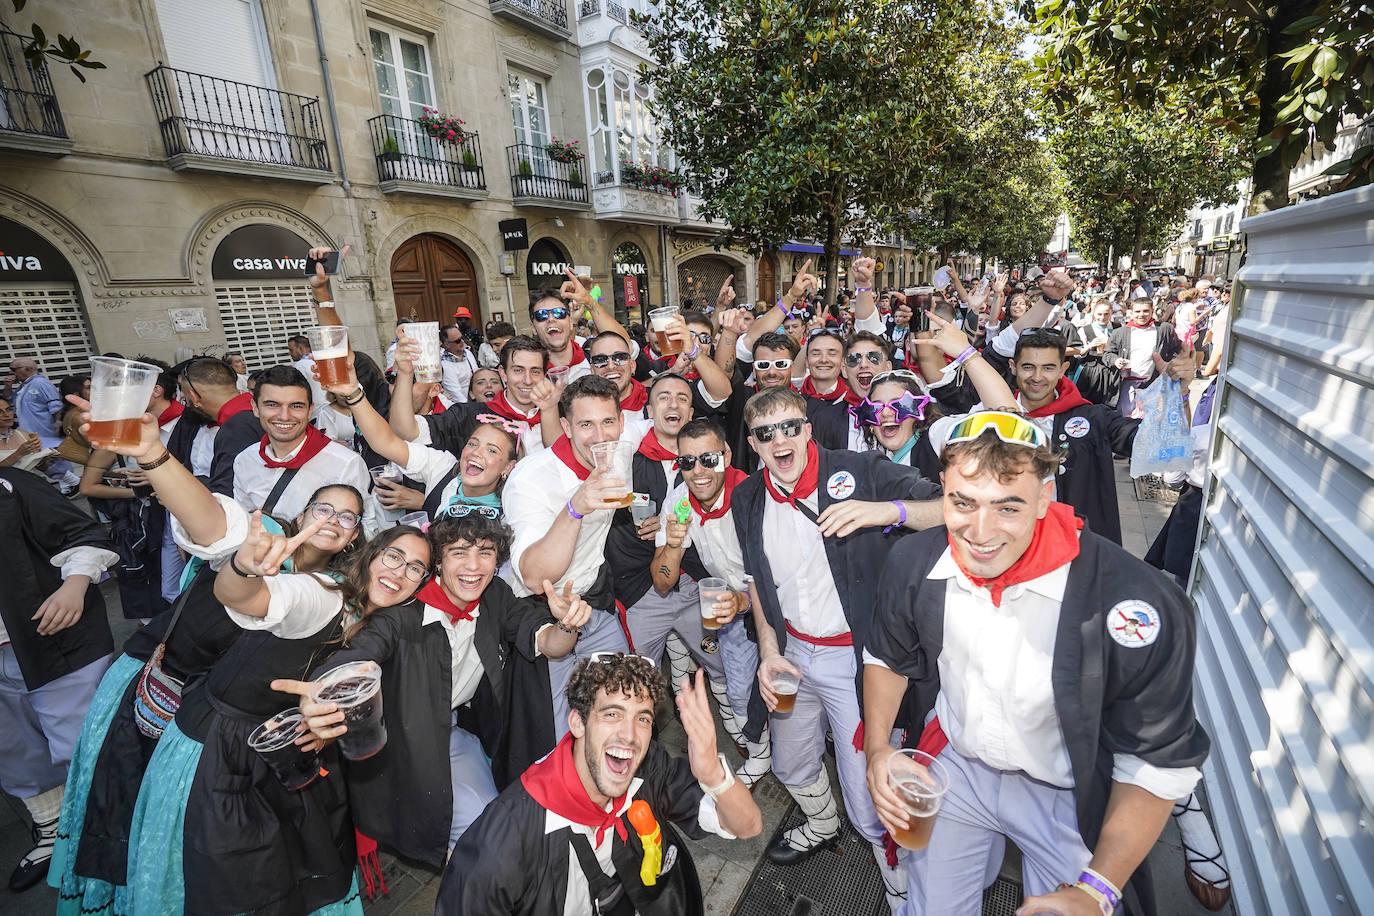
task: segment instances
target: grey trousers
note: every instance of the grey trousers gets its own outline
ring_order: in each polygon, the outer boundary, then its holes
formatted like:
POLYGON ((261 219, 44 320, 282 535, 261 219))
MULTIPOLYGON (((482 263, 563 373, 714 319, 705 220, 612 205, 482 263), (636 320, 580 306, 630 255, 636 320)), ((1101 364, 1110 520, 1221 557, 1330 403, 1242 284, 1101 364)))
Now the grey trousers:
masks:
POLYGON ((635 652, 657 661, 661 660, 669 634, 676 631, 698 663, 705 668, 713 680, 718 681, 727 674, 719 652, 706 652, 701 645, 706 632, 702 626, 698 588, 693 580, 684 574, 679 578, 678 589, 662 596, 652 586, 626 613, 626 625, 635 652))
POLYGON ((20 799, 29 798, 65 784, 68 764, 92 698, 112 659, 102 658, 30 692, 26 687, 13 646, 0 646, 0 737, 0 788, 20 799))
POLYGON ((450 732, 450 760, 453 801, 449 846, 450 850, 498 793, 493 780, 489 763, 480 741, 476 736, 454 724, 450 732))

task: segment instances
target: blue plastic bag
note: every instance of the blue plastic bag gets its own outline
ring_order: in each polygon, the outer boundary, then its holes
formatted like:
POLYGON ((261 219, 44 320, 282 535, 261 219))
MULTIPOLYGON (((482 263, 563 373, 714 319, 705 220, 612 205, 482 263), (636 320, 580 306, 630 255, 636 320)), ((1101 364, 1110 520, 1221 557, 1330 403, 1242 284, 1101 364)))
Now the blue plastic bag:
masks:
POLYGON ((1153 384, 1136 392, 1136 403, 1144 411, 1135 440, 1131 458, 1130 473, 1134 479, 1149 474, 1188 471, 1192 464, 1192 439, 1180 382, 1161 375, 1153 384))

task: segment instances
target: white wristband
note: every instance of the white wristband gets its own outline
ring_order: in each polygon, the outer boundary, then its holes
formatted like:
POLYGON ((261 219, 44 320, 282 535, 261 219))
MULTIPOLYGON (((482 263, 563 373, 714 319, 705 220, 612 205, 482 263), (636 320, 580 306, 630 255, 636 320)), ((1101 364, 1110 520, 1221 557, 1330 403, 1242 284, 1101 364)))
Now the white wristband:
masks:
POLYGON ((333 307, 334 304, 332 300, 314 300, 314 307, 333 307))
POLYGON ((724 754, 718 752, 718 757, 725 775, 723 780, 717 785, 709 786, 698 780, 699 785, 705 793, 713 798, 717 798, 735 783, 735 776, 724 754))

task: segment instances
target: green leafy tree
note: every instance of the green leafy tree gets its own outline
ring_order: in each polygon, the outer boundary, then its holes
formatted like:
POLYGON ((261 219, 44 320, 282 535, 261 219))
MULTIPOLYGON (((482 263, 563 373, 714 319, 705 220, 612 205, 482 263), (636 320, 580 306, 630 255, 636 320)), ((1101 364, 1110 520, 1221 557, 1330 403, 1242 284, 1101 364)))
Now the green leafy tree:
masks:
MULTIPOLYGON (((68 64, 72 72, 80 82, 84 83, 86 79, 82 69, 105 69, 105 64, 91 58, 91 50, 83 48, 74 37, 59 33, 55 42, 50 40, 39 24, 33 23, 30 29, 31 41, 25 45, 24 56, 31 66, 36 66, 45 58, 68 64)), ((21 12, 27 4, 27 0, 12 0, 13 9, 17 13, 21 12)))
POLYGON ((1194 204, 1218 205, 1236 201, 1235 185, 1246 175, 1246 163, 1232 138, 1215 131, 1199 130, 1185 118, 1164 109, 1097 108, 1080 111, 1080 117, 1058 131, 1052 139, 1057 159, 1065 178, 1065 193, 1078 247, 1100 263, 1107 263, 1109 250, 1118 256, 1129 252, 1138 267, 1144 251, 1161 249, 1174 235, 1194 204))
POLYGON ((982 27, 991 15, 986 7, 949 0, 869 0, 860 4, 836 0, 659 0, 649 43, 656 67, 645 75, 655 89, 655 114, 709 216, 728 224, 716 244, 741 244, 753 250, 791 238, 816 238, 824 243, 826 288, 836 290, 840 242, 905 227, 929 186, 927 165, 950 138, 957 93, 949 75, 957 64, 959 43, 982 27))
MULTIPOLYGON (((1247 142, 1254 182, 1252 213, 1286 205, 1289 172, 1314 139, 1330 144, 1345 116, 1364 117, 1374 110, 1374 5, 1356 0, 1150 0, 1023 0, 1023 10, 1045 40, 1037 60, 1048 93, 1061 112, 1108 102, 1149 109, 1164 100, 1186 106, 1196 129, 1223 128, 1247 142)), ((1346 175, 1345 186, 1368 182, 1374 175, 1374 145, 1365 145, 1331 171, 1346 175)))
POLYGON ((1046 248, 1053 234, 1058 216, 1066 207, 1062 176, 1048 143, 1034 140, 1030 153, 1015 170, 1004 170, 982 193, 974 210, 985 217, 981 231, 971 238, 969 250, 978 252, 986 259, 997 259, 1006 264, 1033 263, 1046 248))

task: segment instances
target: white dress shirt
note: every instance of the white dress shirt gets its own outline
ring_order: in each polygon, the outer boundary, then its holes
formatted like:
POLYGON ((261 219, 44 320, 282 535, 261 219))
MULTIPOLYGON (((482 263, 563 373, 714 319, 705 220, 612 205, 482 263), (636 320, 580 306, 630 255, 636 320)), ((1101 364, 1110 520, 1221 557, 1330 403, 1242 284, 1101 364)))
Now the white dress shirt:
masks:
POLYGON ((441 352, 442 387, 445 394, 455 403, 465 403, 468 399, 468 392, 472 375, 479 367, 469 347, 465 348, 463 356, 457 356, 446 351, 441 352))
MULTIPOLYGON (((776 584, 780 606, 787 621, 799 632, 820 638, 842 635, 851 631, 833 578, 819 528, 800 511, 765 494, 763 521, 764 550, 776 584)), ((818 496, 814 494, 800 501, 814 512, 818 512, 818 496)))
POLYGON ((481 611, 477 608, 472 609, 473 620, 454 620, 442 610, 424 604, 422 627, 437 622, 442 626, 450 646, 451 680, 451 707, 456 708, 465 704, 473 697, 484 673, 483 667, 475 645, 476 619, 481 611))
POLYGON ((316 634, 332 621, 343 605, 342 592, 330 587, 334 581, 325 573, 284 573, 262 579, 270 594, 267 614, 262 617, 242 613, 226 606, 226 611, 233 622, 244 630, 265 630, 282 639, 302 639, 316 634))
MULTIPOLYGON (((742 551, 734 524, 733 507, 722 516, 703 523, 699 515, 693 509, 688 525, 688 531, 682 545, 684 549, 695 545, 698 556, 711 575, 725 580, 732 591, 744 591, 747 587, 742 551)), ((683 500, 688 498, 689 490, 684 482, 671 490, 660 514, 660 525, 655 537, 656 548, 666 546, 666 528, 669 521, 675 519, 675 508, 683 500)), ((720 506, 726 495, 723 488, 714 503, 706 509, 713 511, 720 506)))
MULTIPOLYGON (((280 517, 293 518, 303 511, 314 492, 324 485, 345 484, 355 487, 364 498, 363 524, 365 533, 371 536, 380 528, 372 501, 366 498, 371 490, 371 477, 361 456, 336 442, 331 441, 301 467, 282 493, 273 511, 280 517)), ((234 461, 234 498, 250 510, 261 508, 284 469, 266 467, 259 453, 260 443, 253 443, 238 454, 234 461)), ((305 443, 304 441, 280 460, 288 460, 296 455, 305 443)))

